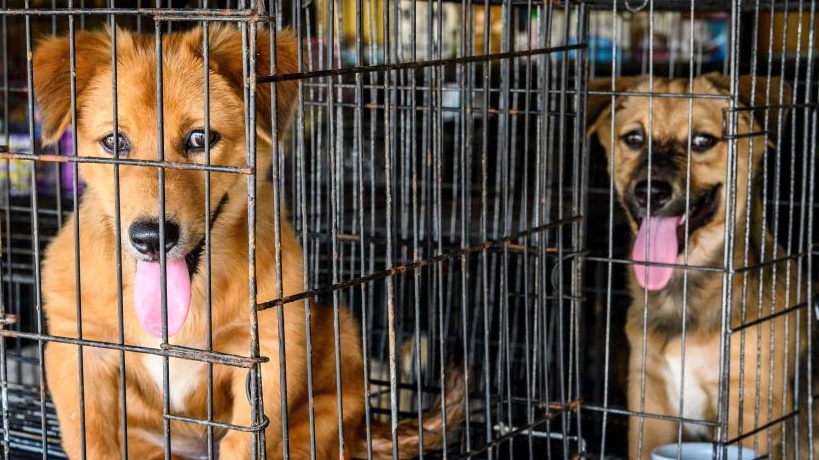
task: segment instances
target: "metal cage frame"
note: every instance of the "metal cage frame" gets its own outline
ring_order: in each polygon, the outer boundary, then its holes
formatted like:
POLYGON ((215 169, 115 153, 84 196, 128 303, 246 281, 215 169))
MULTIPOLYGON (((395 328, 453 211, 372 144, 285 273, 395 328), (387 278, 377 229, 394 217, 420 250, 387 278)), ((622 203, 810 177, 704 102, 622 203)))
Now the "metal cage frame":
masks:
MULTIPOLYGON (((465 374, 467 416, 462 426, 446 427, 447 446, 423 458, 627 458, 623 433, 629 420, 678 422, 680 443, 685 422, 718 429, 713 455, 721 459, 738 439, 727 437, 727 397, 716 420, 694 420, 625 409, 624 357, 625 275, 632 263, 623 249, 631 237, 598 148, 586 138, 586 110, 589 97, 621 95, 616 91, 588 91, 592 78, 642 74, 693 77, 714 69, 728 75, 734 89, 745 72, 784 75, 800 90, 788 105, 793 113, 786 139, 770 160, 764 198, 778 241, 787 241, 787 257, 800 263, 793 282, 804 283, 809 296, 791 307, 808 313, 807 382, 816 367, 816 318, 812 310, 816 237, 814 227, 817 127, 816 0, 775 1, 591 0, 470 0, 466 1, 314 0, 292 3, 255 0, 106 0, 1 0, 0 29, 2 120, 0 178, 2 266, 0 270, 0 393, 3 457, 62 458, 57 420, 44 383, 44 349, 50 341, 116 350, 120 356, 121 404, 125 402, 125 353, 163 356, 165 457, 170 458, 171 420, 208 425, 207 456, 219 458, 214 428, 255 432, 254 445, 264 445, 265 414, 261 405, 257 311, 272 309, 298 308, 309 312, 311 301, 352 309, 362 328, 367 427, 370 419, 424 418, 424 411, 442 397, 452 355, 463 355, 456 368, 465 374), (246 356, 171 345, 166 334, 159 348, 126 345, 122 333, 122 272, 118 273, 119 344, 48 335, 42 311, 40 261, 48 243, 68 214, 78 212, 82 191, 77 165, 86 162, 112 164, 117 184, 119 164, 158 170, 161 212, 164 216, 165 169, 241 174, 247 179, 248 238, 251 340, 246 356), (275 227, 280 228, 280 206, 286 206, 303 249, 304 291, 287 297, 281 292, 281 241, 256 242, 254 224, 256 168, 256 137, 248 135, 245 165, 224 166, 77 156, 76 125, 61 148, 43 149, 39 143, 31 57, 39 33, 69 33, 108 25, 115 38, 117 26, 153 33, 158 46, 165 31, 227 22, 243 31, 246 126, 255 126, 255 86, 297 81, 298 95, 291 135, 277 143, 276 96, 272 103, 275 227), (213 365, 247 368, 252 425, 246 426, 192 418, 169 410, 169 358, 207 362, 211 400, 213 365), (298 38, 298 73, 255 76, 256 28, 291 28, 298 38), (277 246, 279 298, 256 299, 254 255, 257 243, 277 246), (693 18, 720 12, 727 38, 726 55, 706 62, 693 18), (655 36, 663 17, 676 26, 668 34, 682 50, 663 57, 655 53, 655 36), (626 52, 624 26, 645 19, 648 46, 626 52), (790 17, 799 25, 795 49, 788 48, 790 17), (12 142, 11 121, 17 111, 23 140, 12 142), (784 18, 785 28, 775 37, 775 17, 784 18)), ((736 156, 737 94, 731 94, 725 132, 736 156)), ((689 267, 729 278, 737 273, 727 252, 724 267, 689 267)), ((819 408, 811 392, 806 409, 794 407, 789 416, 819 408)), ((162 152, 163 122, 160 114, 157 151, 162 152)), ((205 262, 210 273, 210 237, 206 236, 205 262)), ((205 73, 205 119, 211 110, 205 73)), ((288 459, 286 422, 282 433, 284 457, 288 459)), ((340 366, 337 317, 335 365, 340 366)), ((723 330, 723 355, 732 332, 723 330)))

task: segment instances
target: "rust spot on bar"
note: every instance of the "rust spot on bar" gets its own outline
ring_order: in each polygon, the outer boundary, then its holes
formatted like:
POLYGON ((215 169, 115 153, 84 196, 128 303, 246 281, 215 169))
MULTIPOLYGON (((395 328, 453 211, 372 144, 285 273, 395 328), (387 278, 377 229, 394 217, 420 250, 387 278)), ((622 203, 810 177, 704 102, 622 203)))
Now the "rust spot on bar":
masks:
POLYGON ((0 317, 0 325, 10 325, 15 324, 19 321, 19 317, 18 316, 14 314, 7 313, 0 317))

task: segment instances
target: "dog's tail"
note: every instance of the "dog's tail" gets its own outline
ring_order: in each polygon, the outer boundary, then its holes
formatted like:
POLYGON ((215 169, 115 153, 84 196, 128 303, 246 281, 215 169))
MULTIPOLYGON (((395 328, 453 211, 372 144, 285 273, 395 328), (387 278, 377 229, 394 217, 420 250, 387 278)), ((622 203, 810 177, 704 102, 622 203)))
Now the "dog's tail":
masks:
MULTIPOLYGON (((444 446, 446 442, 443 432, 444 421, 448 431, 457 427, 464 421, 466 392, 464 373, 461 366, 450 366, 450 371, 446 374, 444 389, 445 397, 437 401, 432 408, 425 412, 420 422, 417 417, 403 419, 398 421, 396 441, 399 460, 417 457, 420 452, 438 449, 444 446)), ((393 442, 391 422, 373 419, 371 423, 371 451, 373 459, 393 459, 393 442)), ((364 437, 356 448, 355 458, 368 458, 368 437, 364 437)))

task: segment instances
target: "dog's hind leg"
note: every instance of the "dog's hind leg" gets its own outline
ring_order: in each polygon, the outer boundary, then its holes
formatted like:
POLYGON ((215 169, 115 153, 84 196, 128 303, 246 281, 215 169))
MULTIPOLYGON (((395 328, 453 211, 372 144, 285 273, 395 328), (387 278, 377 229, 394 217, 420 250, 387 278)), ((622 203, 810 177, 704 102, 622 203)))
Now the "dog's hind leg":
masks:
MULTIPOLYGON (((345 414, 344 428, 346 437, 343 447, 339 440, 337 398, 335 394, 329 395, 316 395, 313 400, 314 418, 314 426, 312 431, 306 405, 293 413, 294 417, 290 420, 289 429, 289 453, 292 458, 311 458, 311 449, 315 448, 315 458, 320 459, 333 459, 348 460, 356 446, 350 444, 350 434, 358 435, 359 423, 354 423, 350 419, 349 414, 345 414), (315 445, 311 447, 311 437, 315 438, 315 445)), ((268 450, 268 457, 277 460, 282 459, 283 455, 280 445, 268 450)), ((353 415, 357 422, 363 419, 362 410, 353 415)))
MULTIPOLYGON (((264 411, 269 423, 265 429, 265 444, 268 458, 277 460, 283 458, 283 440, 280 383, 276 359, 261 365, 264 394, 264 411)), ((301 392, 288 391, 287 425, 288 429, 288 446, 291 458, 309 458, 310 441, 309 434, 309 427, 302 427, 308 418, 306 395, 301 392), (294 455, 294 451, 308 454, 305 456, 294 455)), ((247 370, 234 370, 235 374, 231 379, 234 398, 231 419, 232 424, 247 427, 251 426, 251 410, 246 398, 247 392, 247 370)), ((219 444, 220 459, 230 460, 241 458, 251 458, 253 438, 253 434, 241 431, 229 431, 219 444)), ((316 397, 315 402, 316 433, 317 437, 327 429, 324 406, 316 397)), ((327 439, 316 440, 317 448, 326 449, 327 439)), ((277 357, 278 351, 262 350, 263 355, 277 357)), ((297 379, 288 371, 288 384, 292 386, 297 379)), ((318 451, 316 458, 323 459, 332 457, 322 456, 323 451, 318 451)), ((328 428, 334 429, 338 426, 334 424, 328 428)))
MULTIPOLYGON (((324 460, 335 459, 350 459, 349 453, 355 448, 347 441, 345 452, 341 452, 338 433, 336 395, 316 395, 312 401, 314 426, 312 430, 306 402, 288 411, 288 451, 290 458, 310 458, 311 448, 315 448, 315 458, 324 460), (311 447, 311 439, 315 439, 315 445, 311 447)), ((270 421, 266 431, 266 449, 268 458, 274 460, 283 459, 283 447, 280 441, 283 437, 278 404, 271 404, 265 408, 270 421)), ((220 458, 228 459, 241 458, 250 458, 252 434, 238 431, 230 431, 220 443, 220 458)), ((242 410, 235 410, 232 423, 249 427, 249 409, 243 404, 242 410)), ((352 423, 345 413, 345 430, 352 430, 358 435, 359 423, 352 423)), ((358 420, 362 420, 361 413, 349 414, 358 420)))
MULTIPOLYGON (((165 449, 137 436, 133 436, 133 432, 129 432, 128 445, 128 459, 151 460, 165 460, 165 449)), ((175 455, 172 453, 170 457, 171 460, 185 460, 190 457, 175 455)), ((161 440, 161 433, 159 435, 161 440)))

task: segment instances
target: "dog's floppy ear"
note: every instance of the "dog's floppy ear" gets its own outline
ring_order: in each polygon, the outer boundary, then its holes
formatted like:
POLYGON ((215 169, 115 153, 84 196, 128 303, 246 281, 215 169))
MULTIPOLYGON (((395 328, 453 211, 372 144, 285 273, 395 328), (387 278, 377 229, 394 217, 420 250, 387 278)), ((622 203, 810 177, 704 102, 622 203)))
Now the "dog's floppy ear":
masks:
MULTIPOLYGON (((761 127, 764 122, 766 106, 768 111, 768 135, 770 140, 774 141, 781 129, 778 123, 782 123, 782 128, 787 122, 787 116, 790 109, 786 106, 792 102, 792 87, 785 81, 776 76, 770 78, 748 75, 744 75, 739 77, 738 88, 738 100, 744 106, 752 109, 755 122, 761 127)), ((702 76, 713 84, 717 89, 725 94, 730 94, 730 77, 715 72, 702 76)))
MULTIPOLYGON (((36 47, 33 58, 34 91, 41 113, 42 137, 44 144, 51 144, 57 141, 63 132, 71 122, 71 97, 70 38, 66 36, 51 36, 40 41, 36 47)), ((80 31, 75 34, 75 55, 76 95, 78 99, 92 79, 96 71, 111 60, 110 42, 110 31, 92 32, 80 31)))
MULTIPOLYGON (((610 118, 612 106, 612 99, 610 95, 589 94, 587 98, 586 117, 587 135, 591 136, 596 133, 604 121, 610 118)), ((611 91, 614 86, 614 92, 621 92, 633 87, 646 79, 646 77, 643 76, 639 77, 615 77, 613 86, 610 78, 606 78, 596 79, 589 82, 588 87, 588 91, 611 91)))
MULTIPOLYGON (((210 59, 215 71, 227 79, 238 92, 241 98, 244 81, 243 77, 241 32, 237 29, 223 26, 212 28, 209 35, 210 59)), ((269 30, 258 30, 257 37, 256 75, 261 76, 292 73, 297 72, 297 45, 295 35, 289 30, 276 31, 276 69, 271 69, 269 30)), ((257 135, 268 143, 272 143, 271 91, 272 83, 259 83, 256 89, 256 111, 257 135)), ((297 93, 297 83, 292 80, 277 83, 277 115, 278 133, 280 137, 284 135, 295 104, 297 93)), ((201 46, 201 32, 199 38, 201 46)))

